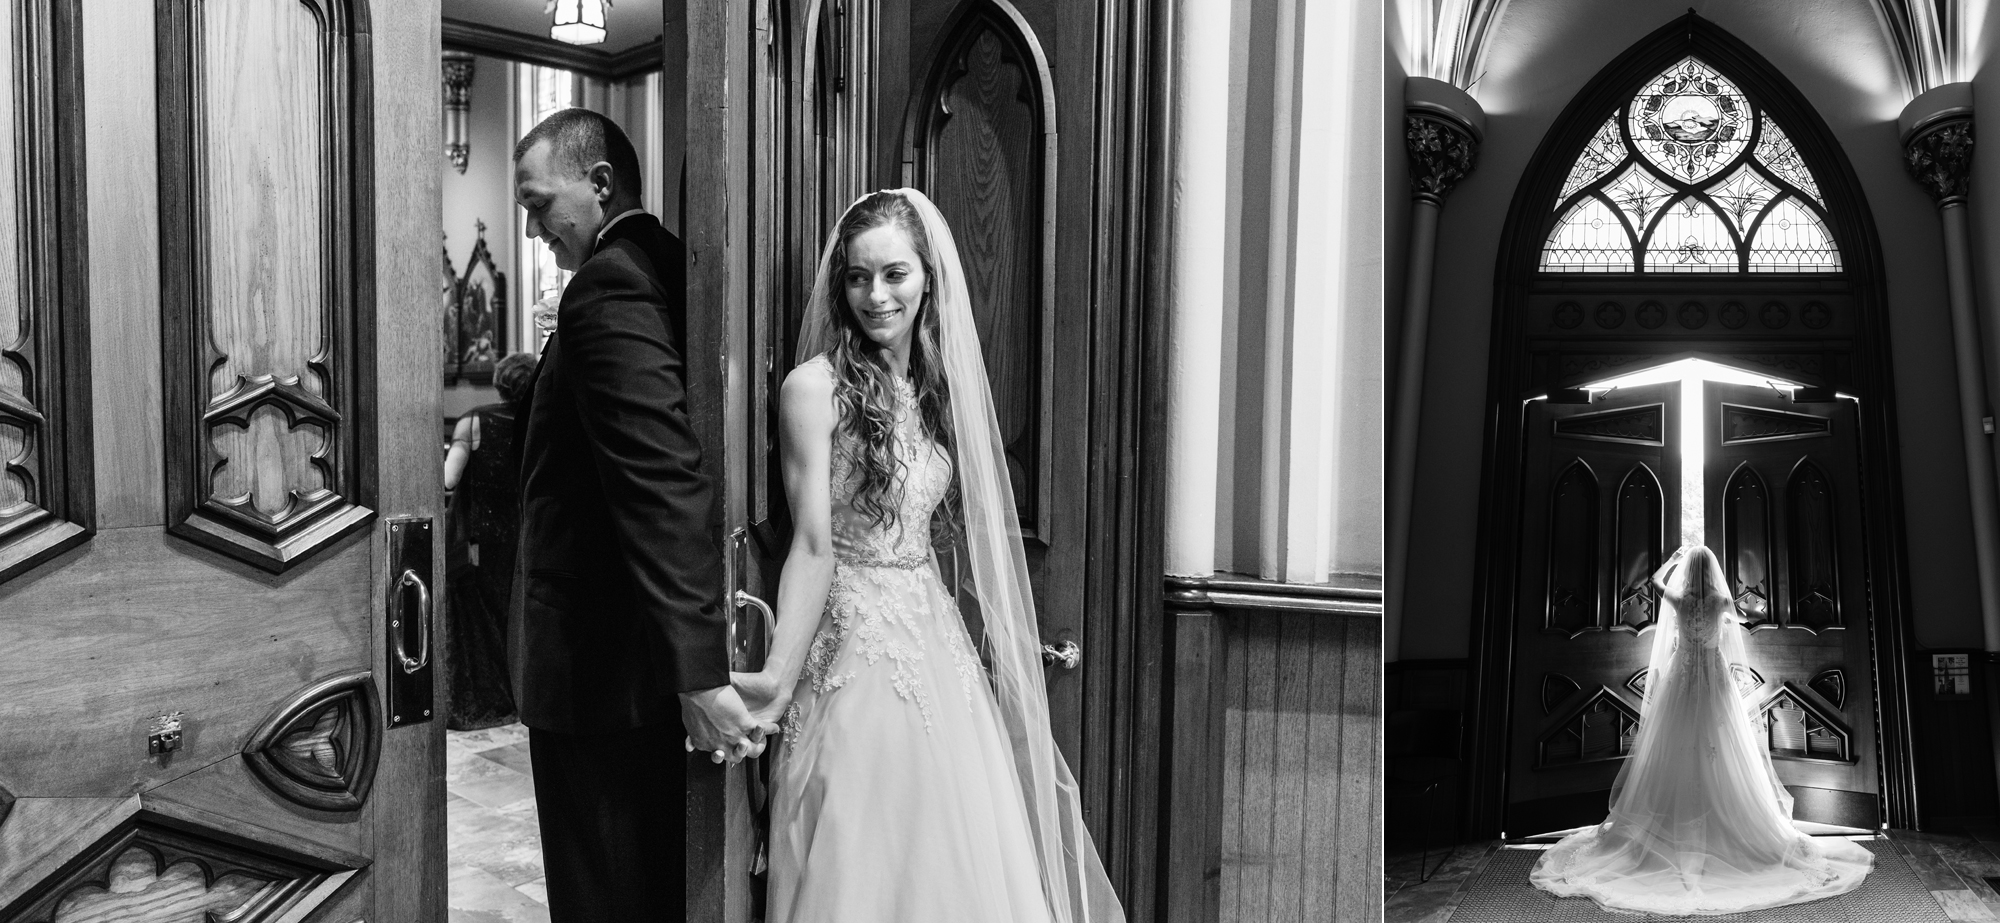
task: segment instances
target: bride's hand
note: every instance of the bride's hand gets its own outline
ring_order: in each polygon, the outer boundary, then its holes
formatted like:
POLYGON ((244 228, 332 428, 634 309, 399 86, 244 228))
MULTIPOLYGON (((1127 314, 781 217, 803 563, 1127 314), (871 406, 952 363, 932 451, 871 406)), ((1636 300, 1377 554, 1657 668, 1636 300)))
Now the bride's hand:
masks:
POLYGON ((775 726, 789 704, 791 689, 790 685, 767 673, 749 673, 731 672, 731 683, 750 712, 760 725, 775 726))

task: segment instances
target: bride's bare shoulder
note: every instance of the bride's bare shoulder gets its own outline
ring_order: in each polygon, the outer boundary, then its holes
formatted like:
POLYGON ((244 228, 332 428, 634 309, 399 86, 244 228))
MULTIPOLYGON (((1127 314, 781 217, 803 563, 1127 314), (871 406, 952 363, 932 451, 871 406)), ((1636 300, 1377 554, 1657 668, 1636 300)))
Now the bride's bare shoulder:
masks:
POLYGON ((824 356, 817 356, 795 367, 786 377, 781 388, 780 397, 781 413, 790 418, 825 423, 830 426, 833 419, 834 376, 832 368, 824 356))

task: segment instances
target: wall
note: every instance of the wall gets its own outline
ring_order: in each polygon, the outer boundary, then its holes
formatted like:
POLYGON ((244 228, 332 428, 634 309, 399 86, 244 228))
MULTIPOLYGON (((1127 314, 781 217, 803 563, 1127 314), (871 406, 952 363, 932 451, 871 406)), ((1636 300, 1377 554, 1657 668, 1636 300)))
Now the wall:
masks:
MULTIPOLYGON (((1557 114, 1599 70, 1641 37, 1688 11, 1682 0, 1644 0, 1615 4, 1514 0, 1501 13, 1474 94, 1489 120, 1477 168, 1451 195, 1441 217, 1429 348, 1402 657, 1417 659, 1465 657, 1467 651, 1484 432, 1483 415, 1496 256, 1504 218, 1519 180, 1557 114)), ((1791 79, 1825 119, 1857 172, 1882 240, 1885 258, 1914 623, 1919 646, 1979 646, 1981 639, 1962 451, 1955 425, 1956 399, 1942 272, 1940 227, 1932 204, 1902 170, 1895 118, 1911 94, 1902 86, 1876 13, 1865 0, 1811 4, 1696 2, 1694 9, 1748 43, 1791 79)))
MULTIPOLYGON (((498 269, 507 276, 509 292, 510 351, 519 351, 530 339, 526 297, 520 262, 522 246, 541 246, 520 236, 519 213, 512 199, 512 148, 530 126, 520 126, 515 96, 517 63, 477 54, 468 118, 468 134, 472 149, 465 174, 460 174, 440 156, 444 193, 443 224, 454 269, 462 275, 476 238, 474 220, 486 221, 486 240, 498 269)), ((684 148, 683 120, 656 118, 671 93, 684 86, 684 78, 669 85, 658 75, 640 75, 616 83, 587 78, 578 81, 575 104, 607 114, 625 130, 643 166, 642 190, 645 207, 671 229, 679 227, 679 177, 684 148)), ((476 406, 499 399, 492 387, 462 382, 444 387, 440 407, 445 418, 455 417, 476 406)))
MULTIPOLYGON (((519 237, 512 195, 512 149, 515 141, 512 62, 498 58, 476 54, 467 123, 470 152, 465 173, 460 174, 442 154, 442 128, 438 160, 442 177, 444 244, 454 271, 463 277, 477 237, 476 220, 486 224, 485 238, 496 266, 509 282, 509 318, 520 317, 517 248, 526 241, 519 237)), ((492 388, 463 382, 445 386, 439 406, 444 417, 455 417, 475 406, 498 399, 492 388)))
POLYGON ((1327 15, 1309 4, 1237 0, 1231 10, 1227 199, 1224 235, 1220 413, 1218 418, 1214 569, 1296 582, 1372 582, 1380 579, 1382 409, 1383 159, 1381 8, 1361 3, 1348 15, 1327 15))

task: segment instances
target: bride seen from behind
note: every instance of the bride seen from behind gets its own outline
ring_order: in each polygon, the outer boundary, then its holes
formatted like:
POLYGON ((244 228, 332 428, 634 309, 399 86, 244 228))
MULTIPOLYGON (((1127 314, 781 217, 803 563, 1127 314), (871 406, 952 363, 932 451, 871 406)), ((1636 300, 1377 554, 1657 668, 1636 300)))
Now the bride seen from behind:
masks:
POLYGON ((1872 866, 1872 854, 1858 843, 1839 837, 1809 837, 1791 821, 1792 799, 1779 779, 1737 689, 1729 664, 1747 662, 1740 620, 1719 561, 1707 547, 1692 544, 1679 550, 1652 578, 1662 595, 1640 722, 1633 746, 1612 787, 1609 817, 1602 823, 1566 837, 1542 855, 1530 877, 1537 886, 1558 896, 1588 896, 1606 909, 1678 915, 1719 915, 1816 900, 1857 889, 1872 866))
POLYGON ((768 916, 773 923, 869 920, 1097 923, 1124 919, 1082 820, 1075 783, 1051 736, 1037 627, 1018 521, 963 272, 950 230, 930 200, 914 189, 870 193, 848 208, 825 246, 801 334, 797 366, 780 390, 780 449, 795 531, 778 587, 778 629, 764 671, 732 677, 757 717, 783 726, 772 780, 768 916), (939 579, 934 539, 961 543, 963 570, 982 617, 983 665, 949 588, 939 579))

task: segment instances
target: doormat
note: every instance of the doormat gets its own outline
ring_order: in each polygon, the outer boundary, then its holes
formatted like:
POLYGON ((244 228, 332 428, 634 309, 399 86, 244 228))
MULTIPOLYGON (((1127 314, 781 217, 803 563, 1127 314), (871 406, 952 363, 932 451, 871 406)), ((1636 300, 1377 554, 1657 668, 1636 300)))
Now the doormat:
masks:
POLYGON ((1533 886, 1527 878, 1545 846, 1509 846, 1500 848, 1461 887, 1456 905, 1445 923, 1543 923, 1595 921, 1614 923, 1642 920, 1720 920, 1771 923, 1950 923, 1950 919, 1925 887, 1907 861, 1890 841, 1878 839, 1861 842, 1876 855, 1875 866, 1859 889, 1838 897, 1721 917, 1673 917, 1606 912, 1584 897, 1557 898, 1533 886))

